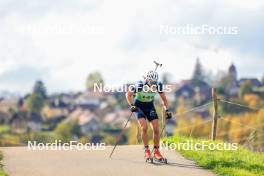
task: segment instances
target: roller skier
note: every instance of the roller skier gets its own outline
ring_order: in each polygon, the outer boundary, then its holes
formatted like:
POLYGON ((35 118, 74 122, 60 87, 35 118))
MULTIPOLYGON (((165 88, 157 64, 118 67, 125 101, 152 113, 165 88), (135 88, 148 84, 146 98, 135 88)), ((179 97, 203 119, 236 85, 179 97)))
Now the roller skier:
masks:
POLYGON ((153 158, 157 161, 167 163, 167 161, 161 154, 159 148, 160 138, 159 125, 158 116, 155 109, 154 104, 154 98, 156 94, 159 94, 163 104, 166 114, 166 118, 168 119, 172 118, 172 113, 168 109, 168 102, 164 90, 163 84, 159 80, 158 73, 156 72, 157 68, 162 65, 155 62, 156 66, 155 70, 150 71, 144 76, 144 80, 136 83, 135 86, 126 93, 126 98, 128 103, 130 107, 131 112, 135 113, 141 130, 141 136, 144 146, 145 153, 144 156, 147 161, 153 162, 148 142, 147 131, 147 121, 149 122, 153 132, 154 154, 153 158))

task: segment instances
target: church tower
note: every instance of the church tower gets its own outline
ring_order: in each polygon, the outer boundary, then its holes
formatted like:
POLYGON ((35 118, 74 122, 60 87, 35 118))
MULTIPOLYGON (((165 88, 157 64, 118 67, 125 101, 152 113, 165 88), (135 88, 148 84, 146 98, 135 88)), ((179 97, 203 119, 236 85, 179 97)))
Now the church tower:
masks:
POLYGON ((234 64, 232 63, 230 67, 229 68, 229 72, 228 70, 229 74, 230 75, 231 75, 233 79, 233 81, 237 81, 237 70, 234 64))
POLYGON ((231 84, 229 88, 229 94, 231 95, 235 95, 233 96, 237 95, 239 88, 238 80, 237 75, 237 70, 234 64, 232 63, 230 67, 229 66, 228 75, 231 76, 231 84))

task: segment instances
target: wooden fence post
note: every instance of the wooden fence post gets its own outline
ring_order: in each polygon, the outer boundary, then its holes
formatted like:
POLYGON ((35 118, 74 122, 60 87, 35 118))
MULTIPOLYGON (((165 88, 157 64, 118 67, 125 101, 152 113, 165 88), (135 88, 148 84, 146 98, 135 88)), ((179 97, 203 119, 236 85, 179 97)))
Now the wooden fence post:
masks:
POLYGON ((212 88, 212 92, 213 106, 214 107, 213 114, 212 130, 211 131, 211 140, 215 140, 216 139, 217 127, 218 110, 218 99, 217 95, 216 88, 212 88))

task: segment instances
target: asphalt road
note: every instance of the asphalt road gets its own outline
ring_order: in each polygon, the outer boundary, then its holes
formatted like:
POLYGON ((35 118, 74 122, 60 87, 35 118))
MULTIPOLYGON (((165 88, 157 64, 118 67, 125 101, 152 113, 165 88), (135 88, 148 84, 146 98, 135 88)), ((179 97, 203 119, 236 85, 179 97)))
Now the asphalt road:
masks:
POLYGON ((79 151, 28 151, 26 147, 18 147, 0 148, 4 155, 4 168, 10 176, 93 176, 149 176, 211 176, 216 175, 211 172, 200 168, 195 165, 195 163, 189 160, 185 159, 174 151, 162 151, 163 155, 168 158, 169 165, 159 164, 147 164, 143 158, 143 151, 142 146, 118 146, 111 160, 108 157, 113 146, 109 146, 103 151, 89 151, 85 150, 79 151))

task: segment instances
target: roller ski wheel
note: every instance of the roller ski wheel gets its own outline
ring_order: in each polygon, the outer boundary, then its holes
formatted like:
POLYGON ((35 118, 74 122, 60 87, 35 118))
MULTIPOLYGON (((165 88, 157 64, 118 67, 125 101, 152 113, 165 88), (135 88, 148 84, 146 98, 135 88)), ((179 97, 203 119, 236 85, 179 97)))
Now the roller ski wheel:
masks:
POLYGON ((166 158, 162 158, 158 159, 154 157, 154 160, 157 162, 164 164, 168 164, 167 159, 166 158))
POLYGON ((154 150, 154 160, 157 162, 165 164, 168 164, 167 159, 162 156, 158 148, 157 148, 155 149, 154 150))
POLYGON ((146 163, 150 163, 153 164, 153 158, 146 158, 146 163))

